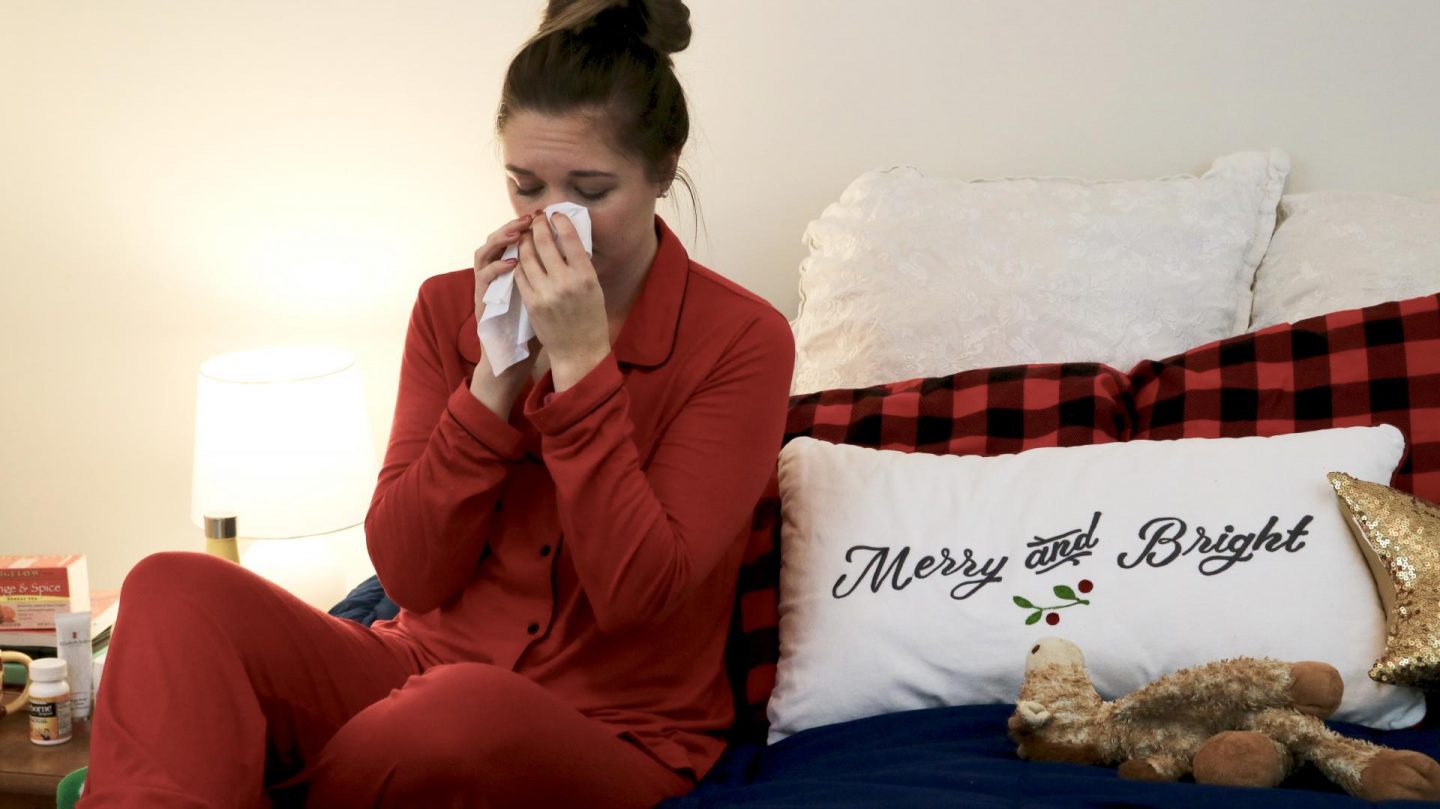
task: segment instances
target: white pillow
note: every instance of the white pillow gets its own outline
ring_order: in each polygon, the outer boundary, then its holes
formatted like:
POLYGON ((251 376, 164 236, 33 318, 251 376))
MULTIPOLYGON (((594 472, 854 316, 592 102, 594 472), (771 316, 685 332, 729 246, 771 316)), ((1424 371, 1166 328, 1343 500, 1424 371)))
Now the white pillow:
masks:
POLYGON ((1139 360, 1160 358, 1244 331, 1249 323, 1251 283, 1270 238, 1290 161, 1284 151, 1238 153, 1219 159, 1203 177, 1177 176, 1150 181, 1090 181, 1062 178, 1019 178, 965 182, 925 176, 911 167, 864 173, 806 229, 809 256, 801 263, 800 312, 793 323, 798 351, 793 393, 855 387, 984 367, 1040 362, 1099 361, 1126 371, 1139 360))
POLYGON ((1373 192, 1316 192, 1284 196, 1280 206, 1280 224, 1255 278, 1253 329, 1284 322, 1292 322, 1313 316, 1440 292, 1440 191, 1420 198, 1373 192))
POLYGON ((865 716, 933 706, 1014 702, 1030 645, 1043 635, 1061 635, 1082 647, 1100 695, 1112 700, 1180 667, 1244 655, 1331 662, 1343 675, 1346 694, 1336 718, 1389 729, 1420 721, 1425 703, 1418 691, 1373 682, 1367 671, 1386 645, 1385 619, 1372 575, 1340 514, 1325 474, 1340 469, 1362 479, 1386 483, 1403 454, 1404 438, 1389 425, 1336 429, 1266 438, 1190 439, 1039 449, 998 457, 907 454, 796 438, 779 458, 782 534, 777 682, 768 707, 772 742, 802 730, 865 716), (1223 543, 1238 534, 1264 533, 1264 546, 1248 559, 1227 564, 1225 548, 1191 548, 1200 530, 1223 543), (1039 556, 1063 541, 1036 543, 1068 533, 1072 554, 1050 565, 1039 556), (1180 525, 1167 519, 1186 521, 1177 556, 1164 566, 1180 525), (1140 531, 1160 542, 1147 556, 1140 531), (1082 605, 1054 592, 1067 586, 1082 605))

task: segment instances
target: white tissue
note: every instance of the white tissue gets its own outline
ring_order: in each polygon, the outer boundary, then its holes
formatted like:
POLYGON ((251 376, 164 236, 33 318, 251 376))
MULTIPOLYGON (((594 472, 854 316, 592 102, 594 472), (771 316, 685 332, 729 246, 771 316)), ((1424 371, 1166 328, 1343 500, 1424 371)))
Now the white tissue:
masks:
MULTIPOLYGON (((528 343, 535 335, 524 305, 516 299, 513 306, 514 270, 495 277, 482 296, 485 307, 476 329, 485 354, 496 376, 529 356, 528 343)), ((547 223, 555 213, 564 214, 574 225, 587 255, 593 255, 591 223, 587 208, 568 202, 560 202, 544 208, 547 223)), ((511 245, 501 258, 518 257, 518 246, 511 245)))

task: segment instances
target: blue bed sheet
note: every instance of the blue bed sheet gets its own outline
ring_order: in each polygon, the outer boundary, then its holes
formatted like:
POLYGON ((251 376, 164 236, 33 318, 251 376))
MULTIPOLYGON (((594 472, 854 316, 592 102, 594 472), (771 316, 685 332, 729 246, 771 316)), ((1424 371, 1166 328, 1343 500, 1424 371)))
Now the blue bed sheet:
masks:
MULTIPOLYGON (((1279 788, 1266 790, 1208 786, 1193 783, 1157 784, 1121 780, 1114 768, 1020 761, 1004 732, 1012 705, 933 708, 868 718, 805 731, 769 747, 735 744, 690 795, 661 803, 662 809, 697 809, 713 807, 826 808, 871 807, 1024 807, 1031 809, 1070 807, 1186 807, 1352 809, 1363 806, 1437 806, 1421 802, 1397 801, 1374 804, 1348 796, 1311 766, 1300 770, 1279 788)), ((1382 733, 1343 723, 1331 723, 1337 731, 1399 748, 1416 749, 1433 756, 1440 754, 1440 728, 1419 728, 1382 733)))
POLYGON ((357 586, 343 599, 329 610, 329 614, 369 626, 376 620, 388 620, 398 615, 399 607, 388 598, 377 576, 371 576, 357 586))

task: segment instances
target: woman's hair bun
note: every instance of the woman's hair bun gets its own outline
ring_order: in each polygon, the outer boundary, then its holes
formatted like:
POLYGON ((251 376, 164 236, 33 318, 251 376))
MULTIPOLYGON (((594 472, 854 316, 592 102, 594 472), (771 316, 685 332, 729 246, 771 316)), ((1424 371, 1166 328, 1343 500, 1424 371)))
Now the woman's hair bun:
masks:
POLYGON ((536 39, 561 30, 578 33, 591 29, 608 34, 612 31, 628 31, 646 45, 666 57, 687 48, 691 39, 690 12, 682 0, 549 0, 543 22, 536 39))

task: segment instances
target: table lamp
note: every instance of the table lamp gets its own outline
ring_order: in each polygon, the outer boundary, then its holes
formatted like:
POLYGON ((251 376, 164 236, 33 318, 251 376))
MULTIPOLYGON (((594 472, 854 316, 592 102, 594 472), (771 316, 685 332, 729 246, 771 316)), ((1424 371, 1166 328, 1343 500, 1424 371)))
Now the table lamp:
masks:
POLYGON ((352 355, 336 348, 294 346, 243 351, 213 357, 202 364, 198 376, 191 511, 191 522, 202 528, 210 515, 212 527, 233 525, 243 543, 239 560, 245 567, 281 585, 311 605, 327 610, 348 592, 346 553, 365 553, 362 533, 349 530, 362 526, 379 471, 359 376, 352 355))

